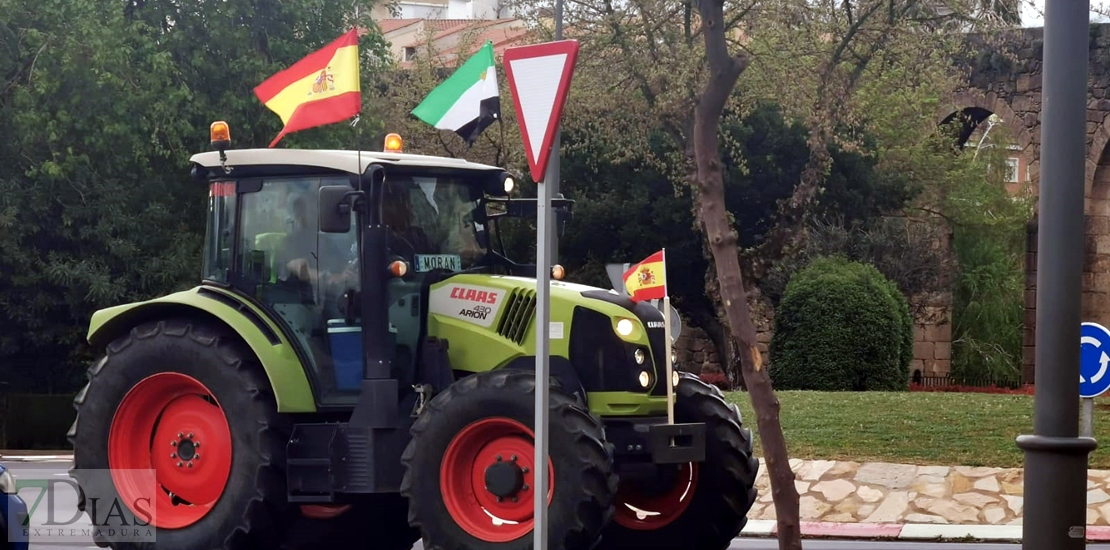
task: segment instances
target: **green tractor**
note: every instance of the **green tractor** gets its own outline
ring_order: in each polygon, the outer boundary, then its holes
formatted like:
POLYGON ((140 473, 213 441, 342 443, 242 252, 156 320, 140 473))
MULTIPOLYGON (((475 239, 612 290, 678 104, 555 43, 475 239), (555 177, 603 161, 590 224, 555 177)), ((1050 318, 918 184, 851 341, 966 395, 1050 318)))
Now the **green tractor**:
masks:
MULTIPOLYGON (((391 133, 382 152, 230 148, 226 123, 213 124, 213 151, 192 156, 192 176, 210 188, 201 284, 186 291, 95 312, 87 340, 105 353, 88 371, 88 383, 74 401, 79 416, 68 434, 76 452, 73 475, 83 490, 78 506, 98 526, 146 526, 161 549, 351 547, 406 550, 422 539, 425 550, 527 549, 533 546, 536 267, 508 259, 501 238, 511 220, 536 216, 536 201, 512 197, 515 180, 506 170, 455 159, 401 153, 400 137, 391 133)), ((749 429, 718 389, 679 369, 667 380, 664 314, 649 303, 635 303, 615 291, 564 282, 556 265, 551 286, 548 534, 551 549, 725 549, 746 523, 758 470, 749 429), (674 385, 674 423, 668 421, 668 384, 674 385)), ((151 547, 108 528, 94 530, 94 541, 103 548, 151 547)), ((569 218, 572 202, 556 198, 552 206, 562 224, 569 218)))

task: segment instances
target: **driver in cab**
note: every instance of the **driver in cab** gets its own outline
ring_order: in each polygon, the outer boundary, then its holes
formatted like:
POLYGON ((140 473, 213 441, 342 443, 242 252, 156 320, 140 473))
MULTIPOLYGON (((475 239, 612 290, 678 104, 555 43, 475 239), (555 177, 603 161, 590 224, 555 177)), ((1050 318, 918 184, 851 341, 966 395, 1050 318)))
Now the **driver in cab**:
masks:
MULTIPOLYGON (((387 240, 390 256, 399 256, 411 264, 416 254, 433 254, 437 252, 424 231, 413 223, 415 217, 409 193, 402 184, 387 184, 384 193, 382 214, 384 224, 391 230, 387 240)), ((351 243, 345 269, 340 272, 324 276, 324 284, 330 287, 358 288, 358 262, 357 233, 351 232, 351 243)), ((288 261, 286 267, 296 278, 309 283, 320 281, 321 272, 312 268, 308 258, 300 257, 288 261)), ((291 252, 296 253, 315 249, 315 246, 308 247, 304 244, 310 239, 315 244, 316 235, 314 230, 311 235, 302 235, 288 242, 293 245, 291 252)), ((302 201, 294 205, 294 212, 303 220, 308 218, 307 209, 302 201)))

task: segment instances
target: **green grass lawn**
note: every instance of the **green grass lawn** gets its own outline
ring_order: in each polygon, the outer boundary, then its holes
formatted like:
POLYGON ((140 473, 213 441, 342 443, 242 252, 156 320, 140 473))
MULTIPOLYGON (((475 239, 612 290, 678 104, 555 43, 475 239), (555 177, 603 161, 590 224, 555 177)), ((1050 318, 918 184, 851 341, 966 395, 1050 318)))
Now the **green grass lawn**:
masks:
MULTIPOLYGON (((965 393, 937 393, 921 392, 887 393, 874 392, 840 393, 783 391, 776 394, 781 404, 780 419, 791 458, 894 462, 920 464, 1019 467, 1023 465, 1023 452, 1015 446, 1016 436, 1032 432, 1033 416, 1033 400, 1032 396, 965 393)), ((1090 468, 1110 469, 1110 402, 1096 400, 1094 434, 1101 446, 1091 455, 1090 468)), ((749 397, 746 393, 727 393, 729 399, 738 404, 756 439, 757 451, 760 455, 758 432, 749 397)))

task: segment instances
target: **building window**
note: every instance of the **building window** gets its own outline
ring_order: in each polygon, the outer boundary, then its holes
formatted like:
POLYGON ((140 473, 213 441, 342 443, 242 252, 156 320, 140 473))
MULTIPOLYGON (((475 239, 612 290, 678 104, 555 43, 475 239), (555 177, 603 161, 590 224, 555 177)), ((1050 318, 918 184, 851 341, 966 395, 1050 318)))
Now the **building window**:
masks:
POLYGON ((416 47, 404 47, 404 61, 413 61, 416 57, 416 47))
POLYGON ((1019 179, 1019 159, 1011 157, 1007 159, 1006 183, 1018 183, 1019 179))

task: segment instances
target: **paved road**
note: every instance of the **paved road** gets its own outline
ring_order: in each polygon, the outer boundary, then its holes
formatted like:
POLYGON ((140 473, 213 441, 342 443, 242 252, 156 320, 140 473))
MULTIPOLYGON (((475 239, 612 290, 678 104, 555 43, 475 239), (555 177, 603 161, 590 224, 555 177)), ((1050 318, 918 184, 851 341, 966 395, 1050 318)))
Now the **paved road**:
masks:
MULTIPOLYGON (((974 543, 884 542, 820 540, 807 540, 804 544, 805 550, 1021 550, 1020 544, 974 543)), ((7 462, 6 466, 20 479, 46 479, 69 480, 68 474, 69 462, 7 462)), ((77 515, 77 493, 73 487, 65 483, 54 484, 54 510, 56 521, 63 521, 77 515)), ((75 536, 67 539, 63 545, 57 537, 46 543, 32 543, 32 550, 80 550, 96 548, 91 541, 75 536)), ((777 541, 770 539, 746 538, 734 541, 729 550, 778 550, 777 541)), ((83 515, 70 526, 76 529, 92 527, 87 516, 83 515)), ((32 518, 32 526, 41 528, 47 517, 37 512, 32 518)), ((21 493, 25 499, 32 500, 39 494, 39 489, 26 489, 21 493)), ((1110 550, 1110 544, 1088 544, 1087 549, 1110 550)), ((418 543, 413 550, 423 550, 422 544, 418 543)), ((46 508, 46 499, 39 505, 46 508)))

